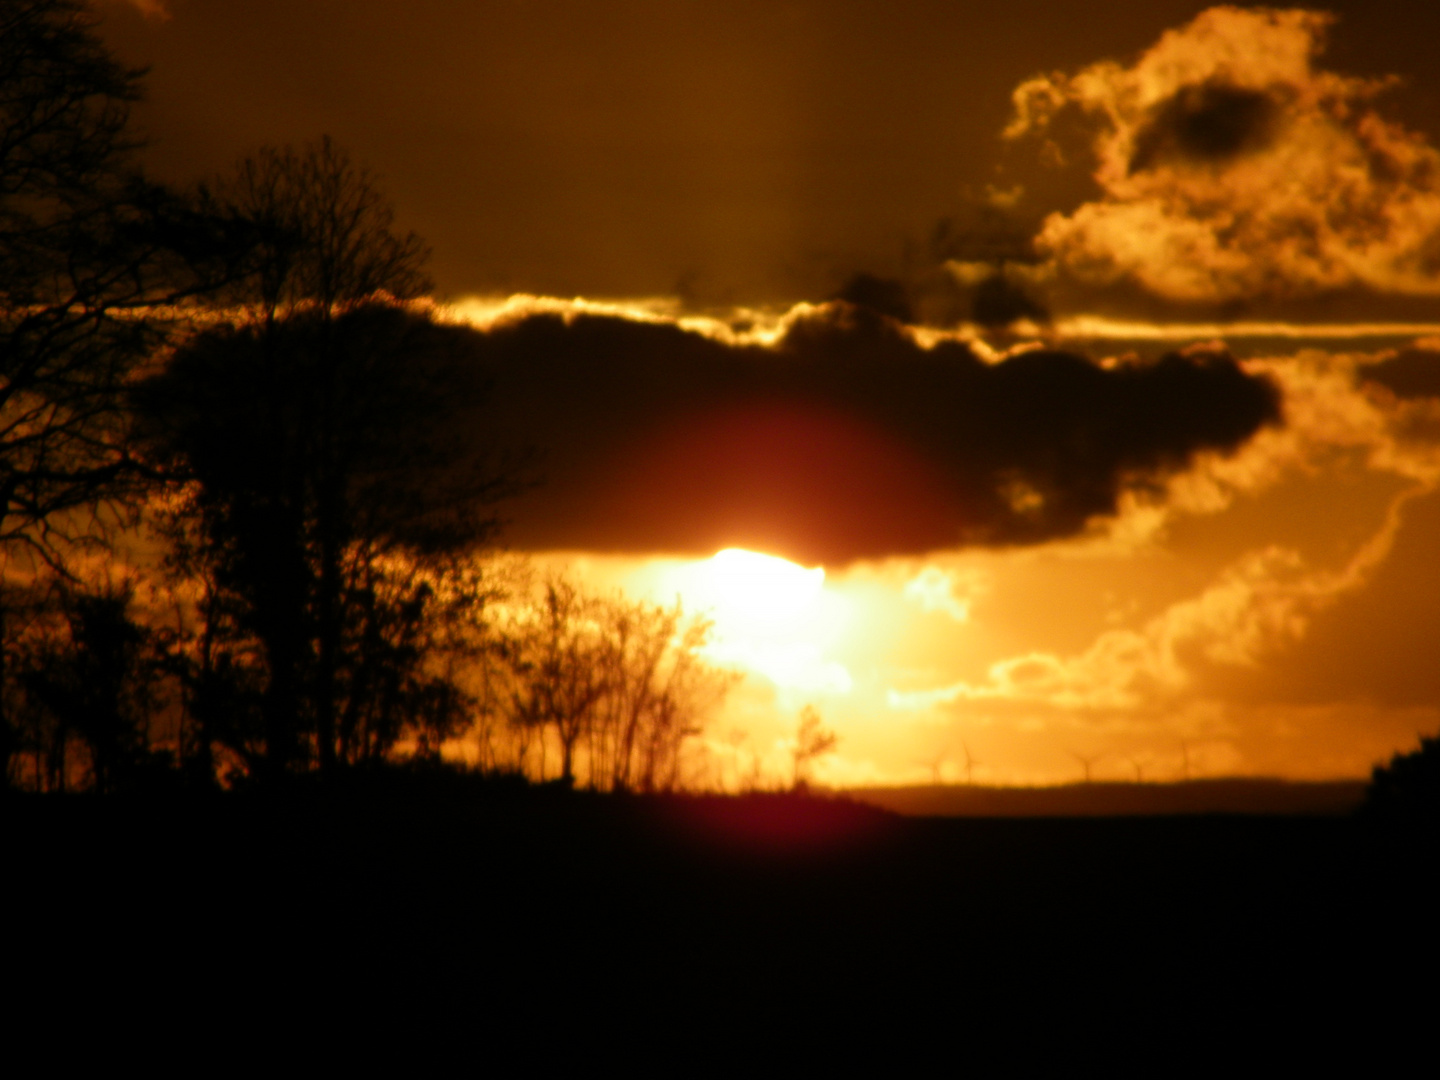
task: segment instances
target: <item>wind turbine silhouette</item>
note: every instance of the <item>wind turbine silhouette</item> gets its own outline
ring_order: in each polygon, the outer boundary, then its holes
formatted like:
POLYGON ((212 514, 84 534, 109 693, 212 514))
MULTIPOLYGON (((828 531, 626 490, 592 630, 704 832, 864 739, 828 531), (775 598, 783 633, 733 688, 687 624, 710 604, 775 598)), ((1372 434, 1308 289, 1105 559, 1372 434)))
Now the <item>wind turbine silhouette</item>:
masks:
POLYGON ((1081 763, 1084 770, 1084 783, 1089 784, 1091 781, 1091 768, 1094 763, 1104 756, 1103 754, 1097 754, 1089 756, 1083 756, 1072 750, 1070 752, 1071 756, 1081 763))
POLYGON ((966 786, 973 786, 973 766, 982 763, 974 759, 968 747, 968 743, 962 742, 962 747, 965 758, 965 764, 966 786))

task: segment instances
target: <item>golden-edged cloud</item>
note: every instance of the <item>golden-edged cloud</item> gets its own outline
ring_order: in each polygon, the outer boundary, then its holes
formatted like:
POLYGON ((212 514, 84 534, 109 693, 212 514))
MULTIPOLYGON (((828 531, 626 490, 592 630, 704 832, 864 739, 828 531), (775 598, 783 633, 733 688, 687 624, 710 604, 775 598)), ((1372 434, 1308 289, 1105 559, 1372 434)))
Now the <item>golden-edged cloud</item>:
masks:
POLYGON ((535 448, 540 485, 513 505, 509 538, 523 549, 706 555, 736 546, 826 565, 973 545, 1029 544, 1075 534, 1119 507, 1124 492, 1161 485, 1204 453, 1228 454, 1280 416, 1273 383, 1213 349, 1170 354, 1153 363, 1102 365, 1070 352, 1031 350, 993 361, 954 337, 928 341, 885 317, 842 303, 797 308, 772 339, 694 326, 651 312, 525 307, 477 320, 476 355, 493 380, 492 403, 475 427, 502 446, 535 448))
POLYGON ((1130 281, 1167 300, 1202 302, 1281 298, 1352 288, 1402 295, 1440 295, 1440 153, 1423 138, 1378 115, 1371 103, 1388 82, 1342 75, 1316 66, 1332 17, 1312 10, 1210 8, 1184 27, 1166 33, 1132 65, 1103 61, 1070 75, 1059 73, 1032 79, 1015 90, 1015 114, 1006 136, 1043 135, 1065 115, 1078 112, 1093 127, 1094 177, 1103 195, 1068 214, 1051 214, 1036 242, 1065 272, 1094 285, 1130 281))

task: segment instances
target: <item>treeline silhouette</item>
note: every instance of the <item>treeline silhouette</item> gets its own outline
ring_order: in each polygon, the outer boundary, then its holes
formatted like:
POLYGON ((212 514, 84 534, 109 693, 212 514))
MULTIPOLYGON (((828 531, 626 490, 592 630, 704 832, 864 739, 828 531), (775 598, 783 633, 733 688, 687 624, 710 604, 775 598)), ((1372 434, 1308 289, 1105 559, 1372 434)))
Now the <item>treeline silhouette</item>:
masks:
POLYGON ((523 458, 485 445, 474 419, 488 389, 476 359, 478 333, 434 318, 423 241, 400 230, 373 176, 328 138, 300 148, 263 148, 223 176, 179 191, 144 177, 127 121, 144 72, 117 64, 99 41, 92 16, 79 0, 36 0, 6 6, 0 41, 0 326, 4 384, 0 394, 0 752, 5 786, 40 792, 263 783, 401 761, 438 762, 444 742, 474 729, 482 770, 548 777, 547 748, 558 748, 558 778, 610 789, 669 790, 682 783, 686 748, 732 680, 701 659, 709 627, 681 610, 588 595, 565 579, 505 586, 482 555, 496 538, 495 503, 521 487, 523 458))

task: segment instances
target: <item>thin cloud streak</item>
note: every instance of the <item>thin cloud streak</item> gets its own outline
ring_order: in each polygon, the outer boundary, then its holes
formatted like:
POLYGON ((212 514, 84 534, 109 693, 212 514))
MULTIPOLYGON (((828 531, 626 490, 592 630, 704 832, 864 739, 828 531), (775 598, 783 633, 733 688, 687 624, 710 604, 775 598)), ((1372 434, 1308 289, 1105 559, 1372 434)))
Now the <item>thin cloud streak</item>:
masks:
POLYGON ((1184 342, 1203 340, 1285 339, 1300 341, 1361 341, 1365 339, 1414 338, 1440 334, 1440 323, 1365 322, 1345 323, 1308 323, 1280 321, 1192 322, 1146 322, 1088 315, 1057 318, 1053 324, 1054 337, 1059 340, 1142 341, 1184 342))

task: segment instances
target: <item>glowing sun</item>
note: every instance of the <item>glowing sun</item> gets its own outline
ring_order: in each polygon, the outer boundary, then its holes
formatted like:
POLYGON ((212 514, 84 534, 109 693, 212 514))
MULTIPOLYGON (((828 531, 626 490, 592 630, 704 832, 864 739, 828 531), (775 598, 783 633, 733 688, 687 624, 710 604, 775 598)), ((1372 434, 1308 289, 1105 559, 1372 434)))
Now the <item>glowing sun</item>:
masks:
POLYGON ((780 557, 731 547, 708 559, 679 567, 669 581, 691 609, 704 612, 715 621, 715 638, 708 651, 714 661, 748 669, 766 677, 778 686, 799 691, 847 691, 852 687, 848 671, 825 655, 847 621, 844 601, 826 591, 824 567, 805 568, 780 557))
POLYGON ((782 558, 735 548, 720 551, 705 566, 716 618, 737 629, 742 625, 753 631, 775 631, 789 629, 806 615, 821 593, 825 577, 823 566, 807 569, 782 558))

